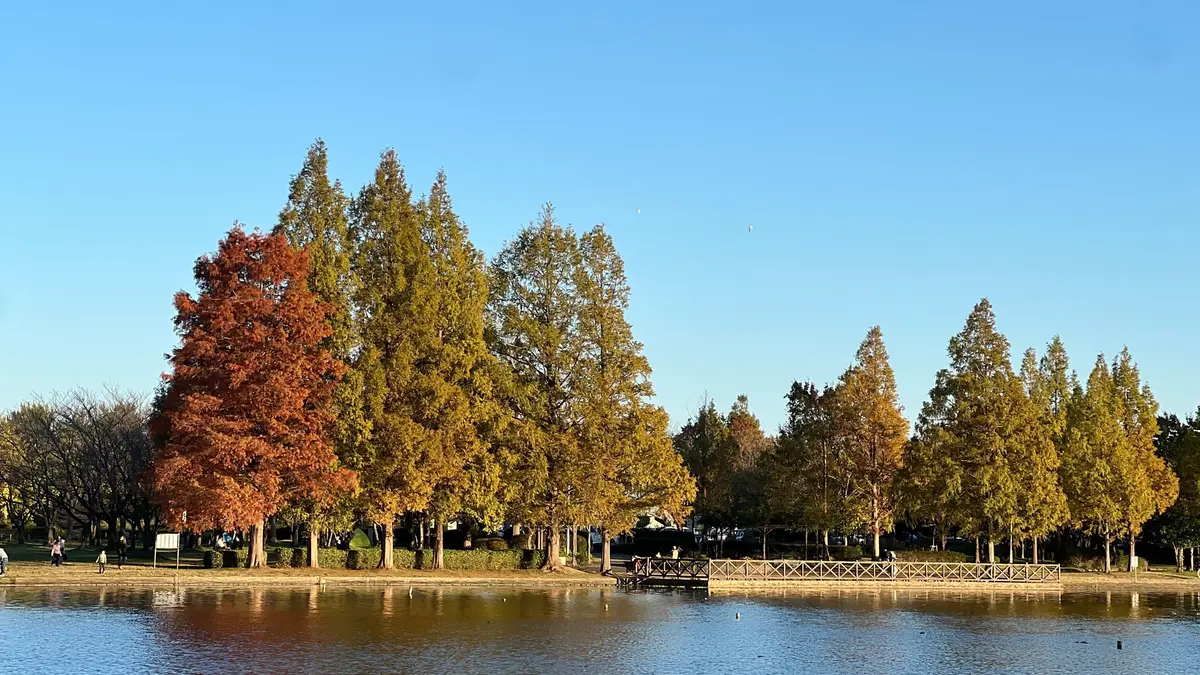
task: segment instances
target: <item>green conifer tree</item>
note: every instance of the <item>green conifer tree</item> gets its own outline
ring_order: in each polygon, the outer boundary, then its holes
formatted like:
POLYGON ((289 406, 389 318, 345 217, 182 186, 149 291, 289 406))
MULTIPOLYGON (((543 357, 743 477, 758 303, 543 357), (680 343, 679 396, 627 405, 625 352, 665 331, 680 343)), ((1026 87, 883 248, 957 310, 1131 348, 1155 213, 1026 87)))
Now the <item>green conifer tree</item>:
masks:
POLYGON ((855 362, 841 377, 836 418, 837 431, 844 444, 849 469, 854 478, 856 504, 860 519, 866 523, 873 539, 873 558, 880 559, 880 534, 891 529, 893 513, 893 480, 903 461, 903 452, 909 424, 900 411, 894 376, 879 326, 871 329, 858 350, 855 362))
POLYGON ((1158 405, 1148 386, 1141 383, 1138 369, 1126 347, 1114 360, 1112 368, 1114 407, 1124 439, 1119 448, 1123 451, 1116 462, 1117 474, 1117 501, 1122 511, 1124 528, 1129 537, 1129 562, 1133 566, 1136 555, 1136 539, 1140 535, 1143 524, 1152 516, 1163 512, 1175 502, 1179 493, 1179 479, 1156 452, 1154 439, 1158 432, 1157 419, 1158 405))
POLYGON ((634 526, 641 511, 656 509, 668 512, 678 523, 686 513, 683 505, 695 496, 694 483, 671 444, 665 411, 647 401, 653 394, 650 365, 625 316, 629 303, 629 288, 621 259, 609 234, 599 225, 580 237, 581 266, 576 284, 580 297, 579 331, 586 357, 586 367, 579 381, 581 425, 581 449, 588 458, 584 468, 591 472, 582 485, 585 518, 601 527, 603 571, 611 566, 610 537, 634 526))
MULTIPOLYGON (((326 305, 331 333, 322 343, 329 353, 347 367, 333 395, 335 417, 333 446, 339 457, 344 456, 366 439, 368 426, 363 414, 363 375, 352 365, 360 340, 352 312, 352 300, 357 288, 357 280, 352 267, 353 244, 350 238, 347 215, 349 202, 339 183, 329 180, 327 148, 319 138, 309 149, 301 171, 292 179, 287 203, 280 212, 275 232, 283 233, 293 247, 305 249, 310 259, 309 288, 326 305)), ((309 567, 319 567, 317 553, 320 528, 334 521, 344 521, 346 514, 330 512, 344 509, 346 495, 324 494, 311 495, 295 506, 307 514, 309 537, 309 567)))
POLYGON ((548 203, 542 211, 539 221, 523 229, 496 257, 491 266, 488 337, 492 352, 511 371, 511 384, 504 392, 514 417, 514 428, 508 435, 509 452, 517 459, 508 481, 520 487, 509 507, 513 521, 537 523, 548 528, 546 567, 552 570, 559 566, 560 529, 573 522, 584 495, 583 482, 589 472, 580 437, 579 386, 587 371, 586 344, 580 331, 581 298, 577 287, 582 263, 578 237, 571 228, 559 226, 548 203))
POLYGON ((445 524, 460 513, 492 530, 500 526, 503 519, 500 484, 500 465, 488 439, 503 422, 502 411, 494 395, 491 376, 494 368, 484 335, 484 313, 487 300, 488 282, 482 254, 470 242, 467 228, 454 213, 444 172, 440 172, 428 196, 417 205, 417 214, 422 226, 422 238, 428 248, 435 274, 432 295, 436 300, 436 328, 426 352, 416 367, 421 379, 415 405, 418 421, 436 448, 426 472, 433 485, 429 510, 437 523, 433 568, 443 568, 445 524))
POLYGON ((434 351, 439 327, 436 273, 402 168, 393 150, 383 153, 372 182, 362 189, 353 207, 352 233, 357 245, 356 267, 360 281, 355 303, 361 323, 362 349, 356 363, 364 382, 364 415, 370 426, 370 437, 355 450, 349 463, 359 471, 364 490, 364 513, 382 528, 380 568, 392 568, 395 520, 406 512, 424 510, 429 504, 442 456, 442 444, 422 423, 432 386, 421 367, 434 351))

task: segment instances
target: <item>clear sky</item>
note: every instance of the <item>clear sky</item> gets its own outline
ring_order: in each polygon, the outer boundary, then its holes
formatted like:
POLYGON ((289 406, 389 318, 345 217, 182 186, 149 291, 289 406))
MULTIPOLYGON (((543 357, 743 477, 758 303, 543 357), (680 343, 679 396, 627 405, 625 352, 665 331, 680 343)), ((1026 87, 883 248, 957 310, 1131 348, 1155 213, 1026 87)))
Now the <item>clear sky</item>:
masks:
POLYGON ((633 290, 632 323, 654 367, 658 400, 680 425, 707 393, 724 410, 742 392, 770 430, 783 419, 783 397, 793 379, 832 380, 847 366, 870 325, 881 323, 907 414, 914 418, 972 304, 987 295, 1018 354, 1061 333, 1077 369, 1127 344, 1165 409, 1185 414, 1200 402, 1198 245, 1200 217, 1200 6, 1195 3, 1042 2, 982 3, 723 2, 349 3, 341 7, 302 3, 10 3, 0 13, 0 406, 76 387, 152 390, 173 344, 171 294, 192 287, 191 263, 214 246, 235 220, 269 229, 308 145, 320 135, 330 146, 332 174, 354 191, 368 180, 382 148, 395 146, 419 192, 445 167, 457 209, 489 257, 549 200, 578 229, 606 222, 626 262, 633 290))

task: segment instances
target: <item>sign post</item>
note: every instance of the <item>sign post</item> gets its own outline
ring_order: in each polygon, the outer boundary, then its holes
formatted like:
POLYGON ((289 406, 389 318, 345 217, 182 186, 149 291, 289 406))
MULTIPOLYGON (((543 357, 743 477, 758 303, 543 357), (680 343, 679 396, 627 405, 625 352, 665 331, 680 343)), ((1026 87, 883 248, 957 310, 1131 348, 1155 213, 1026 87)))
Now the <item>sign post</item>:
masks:
POLYGON ((157 567, 157 556, 160 549, 170 550, 175 549, 177 556, 176 565, 176 569, 179 569, 180 551, 180 534, 176 533, 162 533, 157 534, 154 553, 154 560, 153 567, 157 567))

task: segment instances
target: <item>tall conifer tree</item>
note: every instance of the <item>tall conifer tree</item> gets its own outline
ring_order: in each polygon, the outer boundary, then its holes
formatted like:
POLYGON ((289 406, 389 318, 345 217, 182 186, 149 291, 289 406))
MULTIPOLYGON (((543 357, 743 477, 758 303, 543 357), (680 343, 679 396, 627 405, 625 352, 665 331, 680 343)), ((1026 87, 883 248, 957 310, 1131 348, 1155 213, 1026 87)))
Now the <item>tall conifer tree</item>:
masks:
POLYGON ((356 243, 359 285, 355 303, 361 322, 362 350, 356 362, 364 383, 364 416, 370 427, 370 437, 351 454, 352 465, 360 471, 364 489, 366 515, 382 527, 380 568, 392 568, 395 520, 406 512, 423 510, 429 505, 443 449, 422 423, 431 384, 420 367, 431 356, 439 328, 436 271, 422 236, 422 227, 412 203, 412 195, 394 150, 383 154, 372 182, 361 190, 353 209, 352 234, 356 243))
POLYGON ((310 266, 306 254, 289 246, 284 236, 247 235, 236 227, 220 244, 217 255, 198 259, 194 270, 199 291, 197 298, 182 292, 176 295, 176 327, 182 341, 171 357, 173 370, 153 433, 167 441, 154 458, 151 480, 167 521, 200 529, 223 527, 248 527, 249 567, 265 567, 264 520, 286 504, 331 484, 351 487, 353 475, 339 469, 329 439, 334 416, 330 400, 342 367, 321 344, 329 334, 324 308, 304 283, 310 266))
MULTIPOLYGON (((351 263, 354 252, 347 219, 349 202, 340 184, 329 180, 327 148, 319 138, 309 149, 301 171, 292 179, 287 203, 281 211, 275 232, 283 234, 292 246, 306 250, 310 263, 308 287, 326 306, 330 333, 322 343, 333 357, 344 364, 344 373, 333 394, 335 422, 332 432, 335 450, 343 457, 366 439, 367 427, 362 408, 362 373, 351 365, 361 341, 350 304, 358 287, 351 263)), ((306 514, 309 521, 309 566, 319 567, 317 553, 320 526, 335 515, 326 511, 341 507, 339 494, 323 493, 296 505, 306 514)))
POLYGON ((672 447, 666 412, 647 401, 653 394, 650 365, 625 316, 629 303, 629 290, 623 263, 610 236, 601 225, 582 235, 580 276, 576 284, 581 300, 579 329, 586 355, 586 368, 580 380, 581 443, 591 474, 584 482, 589 520, 601 525, 602 551, 602 571, 611 567, 610 537, 632 527, 642 511, 655 508, 667 511, 678 523, 684 515, 684 504, 695 497, 695 484, 672 447))
POLYGON ((871 329, 858 350, 855 364, 841 376, 836 417, 839 435, 843 438, 850 469, 854 475, 856 500, 861 520, 866 522, 873 538, 874 559, 880 558, 880 535, 892 526, 893 480, 903 461, 903 451, 909 424, 900 411, 894 376, 879 326, 871 329))
POLYGON ((418 420, 437 449, 428 469, 433 486, 429 508, 437 524, 433 568, 442 568, 446 522, 462 513, 492 529, 501 525, 503 517, 500 484, 500 466, 488 440, 503 423, 503 413, 494 395, 491 377, 494 369, 484 336, 484 314, 489 286, 482 255, 470 242, 467 228, 454 213, 444 172, 440 172, 428 195, 416 206, 424 240, 433 263, 436 327, 427 354, 416 367, 422 378, 416 410, 418 420))
POLYGON ((1136 541, 1146 520, 1152 516, 1163 512, 1175 502, 1179 493, 1179 482, 1177 477, 1156 452, 1154 439, 1158 432, 1157 418, 1158 406, 1149 387, 1141 383, 1139 371, 1126 347, 1114 360, 1112 370, 1114 397, 1113 403, 1124 441, 1119 446, 1122 451, 1117 460, 1117 501, 1122 513, 1124 529, 1129 536, 1129 560, 1131 566, 1136 556, 1136 541))
POLYGON ((552 206, 545 205, 538 221, 521 230, 496 257, 491 266, 491 292, 489 300, 489 339, 492 351, 512 373, 512 384, 505 393, 517 424, 508 438, 518 459, 510 480, 523 486, 511 508, 515 520, 537 523, 548 528, 546 568, 558 568, 561 529, 578 516, 584 493, 582 485, 590 471, 580 440, 580 380, 587 376, 586 342, 580 331, 581 298, 578 287, 582 262, 578 238, 572 229, 556 223, 552 206))

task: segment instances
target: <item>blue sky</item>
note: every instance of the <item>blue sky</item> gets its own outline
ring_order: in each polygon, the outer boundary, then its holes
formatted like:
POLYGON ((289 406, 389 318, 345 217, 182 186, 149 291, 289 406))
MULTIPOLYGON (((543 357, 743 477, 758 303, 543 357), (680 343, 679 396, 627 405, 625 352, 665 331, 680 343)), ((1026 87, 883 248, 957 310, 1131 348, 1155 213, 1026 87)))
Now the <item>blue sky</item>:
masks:
POLYGON ((783 420, 783 398, 792 379, 832 380, 846 367, 870 325, 882 324, 906 412, 914 418, 945 357, 946 344, 978 298, 988 295, 1016 352, 1061 334, 1078 369, 1127 344, 1165 409, 1185 414, 1200 402, 1196 258, 1200 204, 1200 8, 1192 3, 1021 2, 980 9, 977 3, 734 3, 728 2, 444 3, 336 7, 305 3, 253 8, 244 3, 6 6, 0 20, 0 408, 76 386, 152 390, 173 344, 171 296, 191 287, 191 266, 235 221, 270 228, 308 145, 319 135, 329 143, 332 173, 355 191, 369 178, 381 148, 396 147, 418 191, 444 166, 458 210, 489 257, 549 199, 563 220, 582 228, 604 221, 624 256, 633 289, 632 323, 654 367, 658 398, 679 425, 707 394, 725 409, 743 392, 769 429, 783 420))

